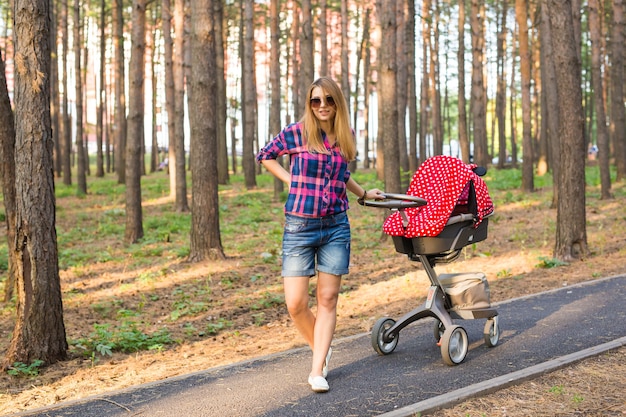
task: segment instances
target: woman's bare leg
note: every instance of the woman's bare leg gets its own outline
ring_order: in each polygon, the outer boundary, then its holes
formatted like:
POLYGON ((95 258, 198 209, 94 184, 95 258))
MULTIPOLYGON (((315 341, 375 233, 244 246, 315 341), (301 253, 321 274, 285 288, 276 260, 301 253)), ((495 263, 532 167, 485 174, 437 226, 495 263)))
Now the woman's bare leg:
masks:
POLYGON ((327 353, 332 341, 336 325, 336 312, 341 276, 334 275, 320 272, 318 277, 317 290, 317 318, 308 306, 309 300, 308 291, 309 277, 284 277, 284 283, 285 301, 290 315, 296 327, 313 351, 311 376, 321 376, 327 353))
POLYGON ((324 363, 334 335, 336 325, 337 303, 341 280, 341 276, 320 272, 318 277, 317 294, 317 314, 314 327, 314 337, 313 354, 311 376, 321 376, 324 363))
POLYGON ((296 327, 301 334, 312 349, 314 348, 314 330, 316 319, 308 305, 309 301, 308 289, 309 283, 309 277, 284 277, 284 286, 285 300, 288 311, 296 327))

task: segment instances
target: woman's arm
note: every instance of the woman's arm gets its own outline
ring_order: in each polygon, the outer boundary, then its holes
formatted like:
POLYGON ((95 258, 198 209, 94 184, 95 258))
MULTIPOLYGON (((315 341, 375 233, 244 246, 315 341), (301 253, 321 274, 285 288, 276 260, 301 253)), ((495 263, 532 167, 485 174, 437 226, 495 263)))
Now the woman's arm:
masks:
POLYGON ((260 161, 263 166, 272 174, 277 178, 286 184, 290 186, 291 179, 291 175, 277 160, 273 159, 269 159, 260 161))
POLYGON ((359 200, 372 199, 383 199, 383 192, 378 189, 366 190, 362 187, 351 177, 346 184, 347 189, 357 196, 359 200))

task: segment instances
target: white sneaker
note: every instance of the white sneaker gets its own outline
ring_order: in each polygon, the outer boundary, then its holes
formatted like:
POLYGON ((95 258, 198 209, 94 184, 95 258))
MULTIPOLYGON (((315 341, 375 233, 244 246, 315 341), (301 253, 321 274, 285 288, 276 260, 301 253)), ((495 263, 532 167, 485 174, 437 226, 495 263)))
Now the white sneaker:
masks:
POLYGON ((314 392, 321 393, 327 392, 329 391, 329 387, 328 383, 324 377, 320 376, 312 377, 314 376, 309 376, 308 378, 308 382, 314 392))
POLYGON ((329 349, 326 356, 322 372, 322 376, 325 378, 327 377, 328 373, 328 369, 330 360, 332 356, 332 347, 329 347, 329 349))

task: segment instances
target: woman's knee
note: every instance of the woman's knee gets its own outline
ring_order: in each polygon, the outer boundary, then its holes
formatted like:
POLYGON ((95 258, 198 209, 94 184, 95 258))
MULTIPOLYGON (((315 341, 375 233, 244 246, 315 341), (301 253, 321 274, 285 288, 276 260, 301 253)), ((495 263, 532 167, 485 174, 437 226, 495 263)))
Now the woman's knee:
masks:
POLYGON ((338 300, 338 293, 339 293, 338 289, 330 287, 332 288, 318 288, 317 295, 317 302, 318 308, 323 308, 328 310, 332 310, 336 308, 338 300))
POLYGON ((290 298, 286 299, 285 303, 288 311, 291 317, 296 317, 308 311, 308 297, 305 298, 301 297, 296 297, 294 298, 290 298))

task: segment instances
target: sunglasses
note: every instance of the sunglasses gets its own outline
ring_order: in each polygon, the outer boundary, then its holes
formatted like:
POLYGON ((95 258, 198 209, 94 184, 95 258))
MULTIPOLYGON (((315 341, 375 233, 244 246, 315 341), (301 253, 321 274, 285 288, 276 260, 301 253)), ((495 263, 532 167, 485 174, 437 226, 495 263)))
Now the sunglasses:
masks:
MULTIPOLYGON (((323 99, 315 97, 317 98, 311 98, 310 100, 310 104, 313 109, 316 109, 320 107, 323 99)), ((325 100, 326 105, 333 107, 335 106, 335 102, 332 96, 326 96, 324 102, 325 100)))

